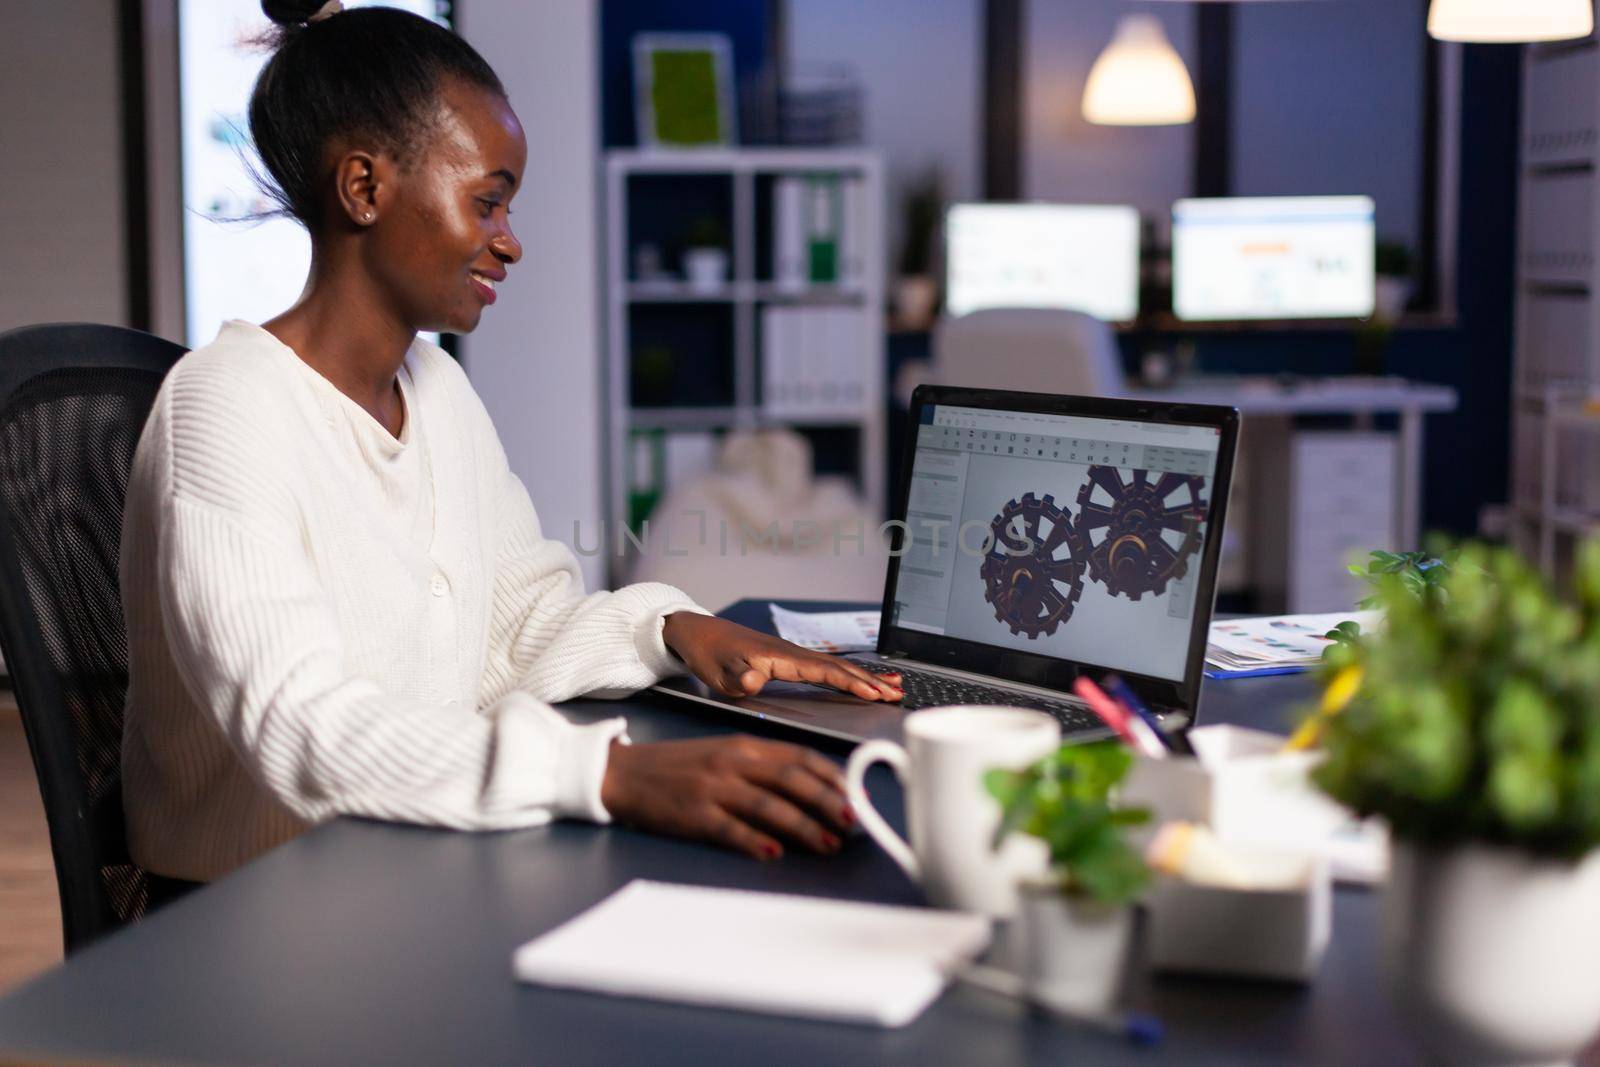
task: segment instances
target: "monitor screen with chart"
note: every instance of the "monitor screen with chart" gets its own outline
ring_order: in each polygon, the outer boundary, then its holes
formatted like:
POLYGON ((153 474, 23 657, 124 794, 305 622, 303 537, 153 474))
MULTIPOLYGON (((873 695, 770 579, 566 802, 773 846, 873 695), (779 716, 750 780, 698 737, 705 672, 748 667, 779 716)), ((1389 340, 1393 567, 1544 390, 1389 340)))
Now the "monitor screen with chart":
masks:
POLYGON ((1375 203, 1366 196, 1182 199, 1173 206, 1173 309, 1180 320, 1200 321, 1363 318, 1373 314, 1375 294, 1375 203))
POLYGON ((1139 310, 1140 216, 1134 207, 1103 205, 968 203, 951 206, 946 219, 947 309, 953 316, 995 307, 1057 308, 1080 311, 1111 323, 1134 320, 1139 310))

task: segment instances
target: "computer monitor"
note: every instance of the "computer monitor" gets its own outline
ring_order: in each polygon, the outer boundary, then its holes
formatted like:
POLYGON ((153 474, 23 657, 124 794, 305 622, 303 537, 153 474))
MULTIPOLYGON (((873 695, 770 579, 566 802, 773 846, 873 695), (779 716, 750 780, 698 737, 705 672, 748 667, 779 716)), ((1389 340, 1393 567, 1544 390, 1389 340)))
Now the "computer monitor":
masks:
POLYGON ((1136 318, 1139 302, 1140 216, 1134 207, 1101 205, 964 203, 951 206, 946 217, 947 309, 953 316, 991 307, 1039 307, 1078 310, 1113 323, 1136 318))
POLYGON ((1195 321, 1370 317, 1375 307, 1375 204, 1364 196, 1192 199, 1178 201, 1173 208, 1173 309, 1180 319, 1195 321))

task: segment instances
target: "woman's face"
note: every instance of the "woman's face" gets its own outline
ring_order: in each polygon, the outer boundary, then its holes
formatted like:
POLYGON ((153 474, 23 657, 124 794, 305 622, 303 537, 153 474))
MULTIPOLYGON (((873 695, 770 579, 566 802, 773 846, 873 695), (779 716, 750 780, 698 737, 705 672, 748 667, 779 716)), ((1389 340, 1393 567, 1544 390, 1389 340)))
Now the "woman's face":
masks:
POLYGON ((485 306, 496 301, 495 287, 506 277, 506 268, 520 259, 522 250, 510 227, 510 204, 524 173, 528 148, 521 125, 506 99, 482 88, 452 81, 441 92, 441 111, 426 145, 417 146, 417 154, 395 173, 391 193, 369 233, 367 265, 395 301, 396 309, 414 329, 464 333, 474 330, 485 306))

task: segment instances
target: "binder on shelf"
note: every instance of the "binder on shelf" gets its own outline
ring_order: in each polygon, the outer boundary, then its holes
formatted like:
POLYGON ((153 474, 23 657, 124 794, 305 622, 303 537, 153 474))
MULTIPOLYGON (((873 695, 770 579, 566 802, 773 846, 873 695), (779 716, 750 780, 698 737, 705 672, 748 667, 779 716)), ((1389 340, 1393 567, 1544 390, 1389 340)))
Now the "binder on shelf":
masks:
POLYGON ((769 305, 762 310, 762 399, 767 416, 792 420, 859 416, 866 396, 866 376, 870 371, 866 313, 858 308, 780 305, 769 305))
POLYGON ((866 262, 868 211, 865 183, 859 179, 848 179, 841 183, 840 271, 839 284, 849 287, 859 287, 865 282, 867 269, 866 262))
POLYGON ((773 277, 775 285, 782 291, 798 291, 806 286, 808 273, 805 220, 805 179, 782 175, 773 182, 773 224, 774 230, 773 253, 773 277))
POLYGON ((665 480, 664 491, 679 488, 708 473, 715 467, 718 438, 715 433, 707 431, 684 431, 671 433, 666 437, 665 450, 665 480))
POLYGON ((663 431, 652 429, 632 431, 630 437, 628 480, 628 526, 637 533, 659 500, 664 489, 665 467, 665 436, 663 431))
POLYGON ((806 221, 807 281, 813 284, 837 285, 839 279, 839 252, 841 221, 840 179, 832 174, 806 178, 808 185, 806 199, 806 221))

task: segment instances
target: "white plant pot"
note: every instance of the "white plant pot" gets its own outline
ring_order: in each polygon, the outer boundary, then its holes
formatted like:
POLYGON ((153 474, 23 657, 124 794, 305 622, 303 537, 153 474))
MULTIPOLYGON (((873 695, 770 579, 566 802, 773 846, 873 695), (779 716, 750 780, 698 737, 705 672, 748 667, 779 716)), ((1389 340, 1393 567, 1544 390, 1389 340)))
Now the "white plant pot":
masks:
POLYGON ((683 259, 685 273, 689 288, 696 292, 713 293, 722 289, 726 283, 728 275, 728 254, 724 249, 716 247, 695 247, 685 250, 683 259))
POLYGON ((939 297, 938 281, 930 275, 910 275, 898 278, 894 286, 893 295, 896 323, 899 328, 909 330, 925 330, 932 324, 939 297))
POLYGON ((1508 849, 1473 846, 1437 850, 1397 841, 1384 906, 1385 972, 1396 1000, 1420 1041, 1442 1062, 1457 1067, 1570 1063, 1600 1029, 1600 849, 1575 865, 1539 859, 1508 849))
POLYGON ((1388 322, 1398 321, 1403 315, 1413 292, 1414 284, 1410 278, 1405 277, 1378 275, 1375 280, 1375 317, 1388 322))
POLYGON ((1016 926, 1022 944, 1021 977, 1033 996, 1049 1005, 1071 1013, 1102 1014, 1114 1008, 1122 983, 1131 932, 1131 906, 1107 906, 1089 899, 1062 893, 1053 881, 1025 882, 1019 886, 1019 908, 1016 926))

